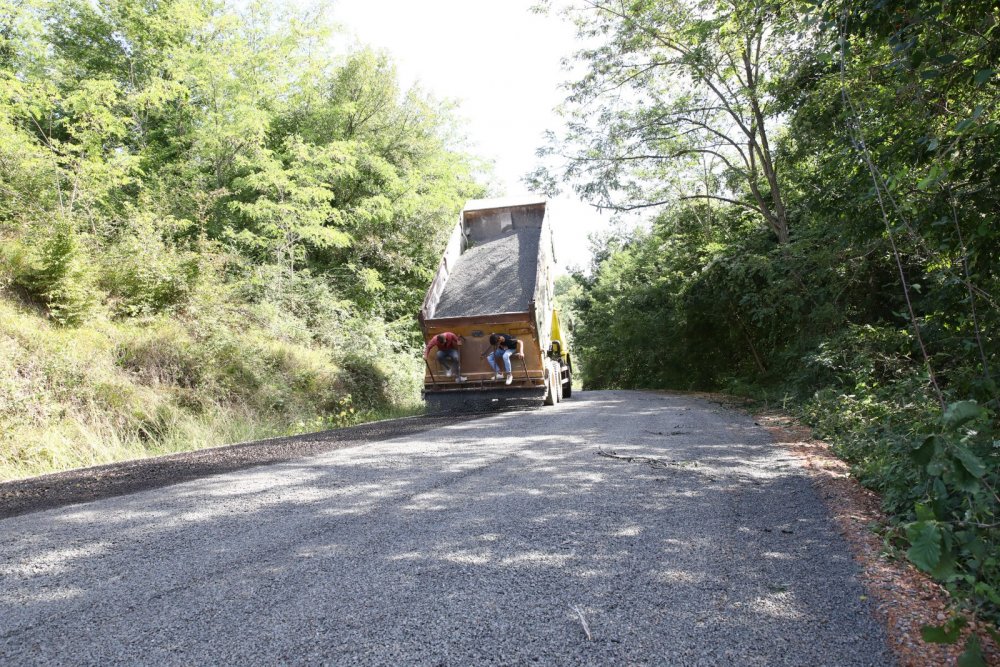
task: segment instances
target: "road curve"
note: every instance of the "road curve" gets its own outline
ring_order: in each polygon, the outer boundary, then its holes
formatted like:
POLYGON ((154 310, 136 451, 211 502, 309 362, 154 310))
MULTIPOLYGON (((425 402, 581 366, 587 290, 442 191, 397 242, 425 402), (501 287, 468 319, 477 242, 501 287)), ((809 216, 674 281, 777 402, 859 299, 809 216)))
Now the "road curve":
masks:
POLYGON ((638 392, 585 392, 550 409, 502 414, 302 459, 192 480, 167 487, 4 519, 0 524, 0 664, 314 664, 411 665, 529 664, 774 665, 886 665, 894 662, 856 578, 856 567, 803 470, 747 416, 692 397, 638 392))

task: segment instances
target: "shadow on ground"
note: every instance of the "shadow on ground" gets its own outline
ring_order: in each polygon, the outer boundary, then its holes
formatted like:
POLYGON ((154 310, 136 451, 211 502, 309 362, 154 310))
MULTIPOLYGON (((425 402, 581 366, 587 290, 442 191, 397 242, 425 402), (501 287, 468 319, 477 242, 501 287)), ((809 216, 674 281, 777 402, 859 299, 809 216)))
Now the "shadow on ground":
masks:
POLYGON ((59 662, 69 657, 112 662, 259 662, 389 664, 795 664, 890 664, 883 637, 864 603, 853 563, 804 474, 748 417, 690 398, 634 392, 588 392, 553 409, 498 415, 388 441, 124 497, 10 519, 0 524, 6 538, 0 550, 0 659, 59 662))

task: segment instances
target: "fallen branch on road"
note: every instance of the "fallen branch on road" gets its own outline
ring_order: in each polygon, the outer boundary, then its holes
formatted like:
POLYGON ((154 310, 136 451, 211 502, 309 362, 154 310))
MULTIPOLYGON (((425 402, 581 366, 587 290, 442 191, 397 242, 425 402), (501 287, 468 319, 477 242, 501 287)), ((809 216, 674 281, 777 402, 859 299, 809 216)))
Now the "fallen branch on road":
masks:
POLYGON ((601 449, 596 453, 600 456, 631 462, 647 463, 653 468, 683 467, 687 465, 692 465, 692 462, 684 462, 673 460, 667 460, 649 457, 619 455, 614 451, 607 452, 601 449))
POLYGON ((585 634, 588 641, 592 641, 592 635, 590 631, 589 626, 582 611, 580 607, 576 605, 571 606, 571 610, 576 613, 580 621, 585 634))

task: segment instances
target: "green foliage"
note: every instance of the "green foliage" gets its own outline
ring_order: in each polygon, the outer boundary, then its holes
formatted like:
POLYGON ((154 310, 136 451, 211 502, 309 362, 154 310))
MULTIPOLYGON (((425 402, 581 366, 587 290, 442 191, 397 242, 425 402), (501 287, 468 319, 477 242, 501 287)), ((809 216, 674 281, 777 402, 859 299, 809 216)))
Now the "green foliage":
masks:
POLYGON ((232 209, 247 220, 239 231, 233 230, 229 239, 263 261, 286 266, 290 269, 303 265, 308 249, 323 249, 348 246, 351 238, 333 224, 337 217, 329 205, 334 196, 328 184, 338 169, 341 158, 336 152, 309 146, 294 136, 289 136, 281 147, 280 158, 268 151, 238 160, 242 174, 231 183, 237 197, 231 201, 232 209))
POLYGON ((167 312, 184 304, 195 288, 201 273, 199 254, 179 247, 169 239, 169 233, 184 227, 171 220, 158 219, 146 214, 137 215, 128 221, 131 234, 120 236, 115 243, 109 245, 102 260, 100 285, 109 295, 115 314, 122 316, 143 316, 167 312))
POLYGON ((476 180, 483 166, 462 152, 453 109, 417 89, 401 90, 390 59, 369 49, 335 57, 325 16, 277 10, 277 3, 204 0, 0 0, 0 283, 2 382, 0 390, 0 466, 6 476, 230 440, 332 426, 413 409, 420 388, 419 337, 413 318, 463 202, 485 191, 476 180), (88 360, 61 350, 88 350, 88 360), (35 341, 25 331, 42 331, 35 341))
MULTIPOLYGON (((991 424, 989 412, 973 401, 959 401, 948 405, 941 415, 937 432, 927 436, 908 453, 917 471, 918 485, 910 490, 916 520, 907 527, 907 536, 911 543, 908 555, 917 566, 945 582, 952 590, 970 593, 980 612, 989 618, 995 618, 1000 612, 1000 558, 1000 528, 995 521, 1000 505, 995 489, 1000 481, 995 451, 998 433, 991 424)), ((895 508, 902 514, 904 508, 895 508)))
POLYGON ((478 165, 466 156, 445 148, 456 141, 446 120, 451 108, 410 90, 400 101, 393 65, 382 55, 363 50, 349 58, 342 69, 315 82, 319 103, 295 105, 280 126, 297 126, 303 140, 315 144, 332 160, 325 179, 337 211, 329 222, 349 236, 350 244, 334 244, 309 256, 308 266, 337 285, 339 291, 363 308, 383 312, 388 320, 413 317, 440 258, 440 251, 465 199, 483 196, 484 190, 471 177, 478 165))
POLYGON ((44 301, 53 319, 62 324, 78 324, 86 319, 96 304, 94 273, 78 234, 67 224, 59 224, 50 236, 44 241, 30 265, 20 279, 25 287, 31 290, 44 301))

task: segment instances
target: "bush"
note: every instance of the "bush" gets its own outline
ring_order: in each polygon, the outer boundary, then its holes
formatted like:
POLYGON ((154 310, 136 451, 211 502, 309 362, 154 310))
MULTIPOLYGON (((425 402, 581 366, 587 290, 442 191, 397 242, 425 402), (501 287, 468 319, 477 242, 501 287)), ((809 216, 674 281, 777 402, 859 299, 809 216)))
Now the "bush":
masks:
POLYGON ((168 320, 149 320, 146 328, 123 328, 115 349, 115 361, 120 368, 130 373, 138 383, 152 387, 163 385, 186 389, 196 389, 202 385, 205 361, 195 343, 183 326, 168 320))
POLYGON ((109 252, 108 257, 110 261, 105 268, 101 281, 103 287, 115 301, 114 305, 116 314, 123 316, 142 316, 168 312, 186 301, 199 278, 200 268, 197 256, 172 249, 155 238, 134 237, 120 243, 109 252))
POLYGON ((95 273, 79 236, 68 223, 60 223, 42 243, 35 255, 26 262, 25 272, 19 277, 19 282, 44 301, 53 320, 65 325, 76 325, 85 321, 97 303, 95 273))

